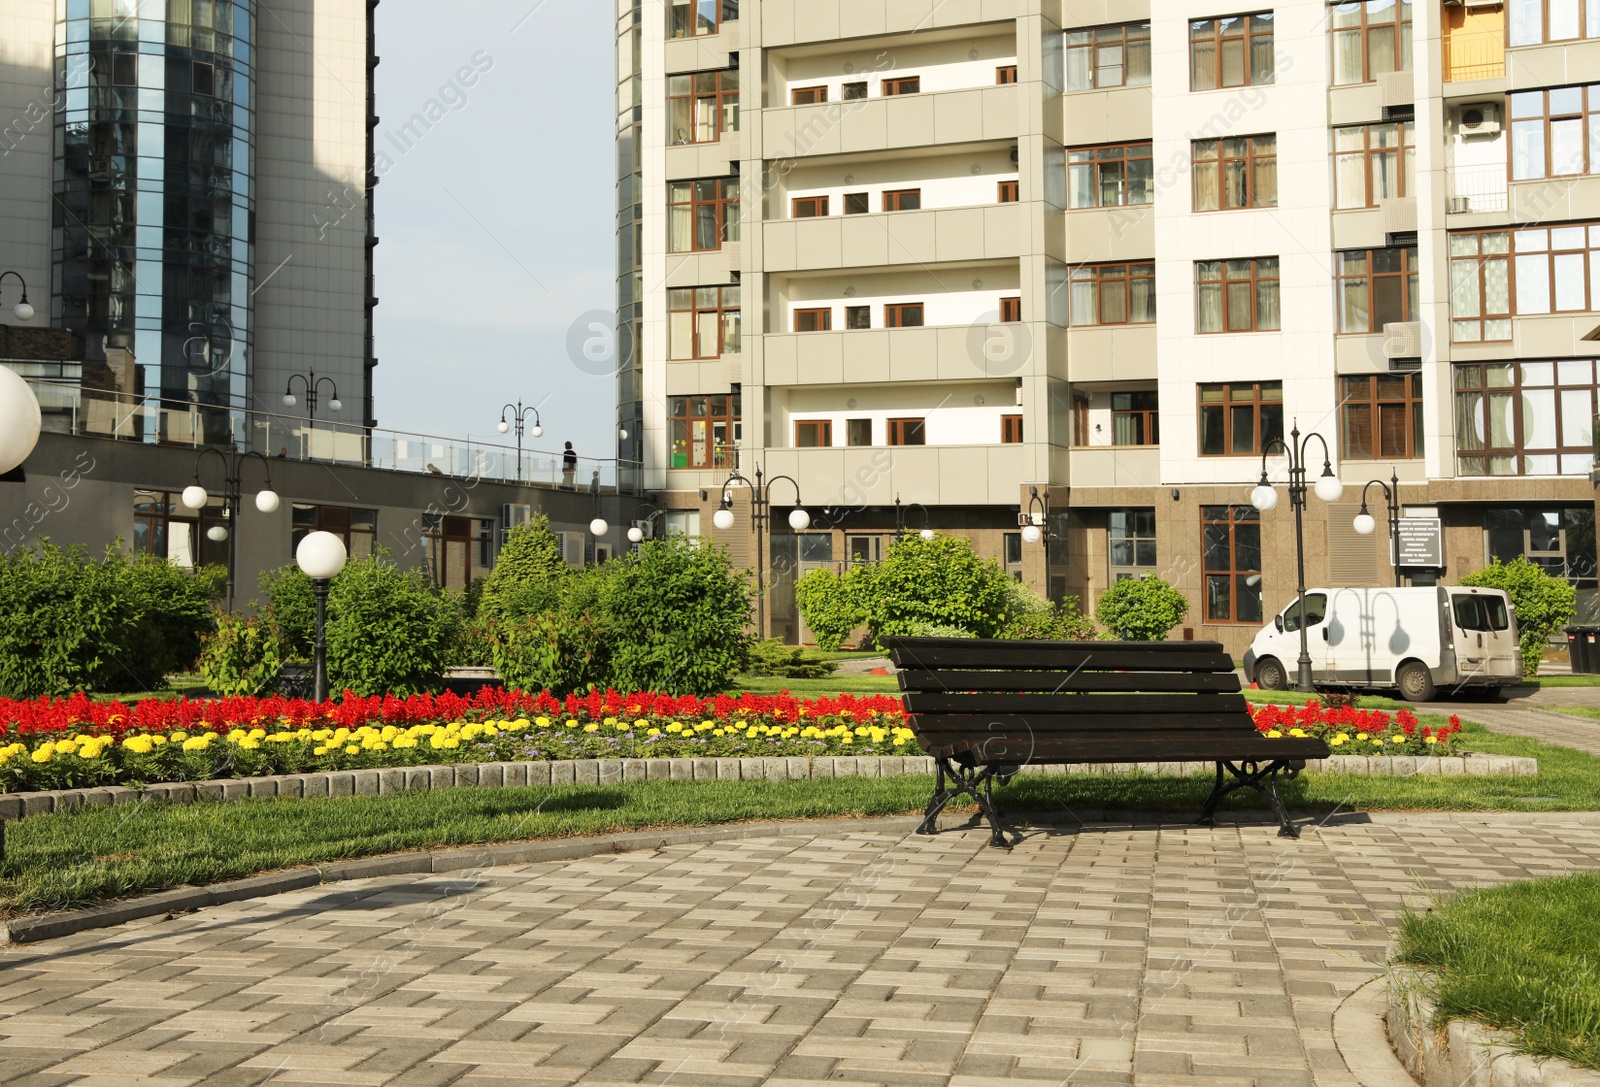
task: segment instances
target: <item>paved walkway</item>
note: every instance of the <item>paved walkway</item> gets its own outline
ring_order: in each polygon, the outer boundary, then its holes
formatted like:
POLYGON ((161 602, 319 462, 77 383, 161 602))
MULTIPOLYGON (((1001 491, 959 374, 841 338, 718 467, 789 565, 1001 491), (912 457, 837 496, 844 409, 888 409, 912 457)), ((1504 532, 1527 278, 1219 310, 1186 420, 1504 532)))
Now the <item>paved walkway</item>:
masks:
POLYGON ((1355 1087, 1329 1032, 1335 1006, 1379 970, 1398 907, 1422 893, 1594 867, 1600 860, 1600 818, 1554 815, 1360 816, 1286 842, 1264 824, 1216 828, 1112 824, 1035 834, 1011 853, 988 848, 978 830, 918 838, 897 824, 877 833, 751 839, 484 871, 459 878, 400 878, 298 892, 11 950, 0 959, 0 1082, 12 1087, 206 1084, 680 1084, 686 1087, 834 1084, 1077 1087, 1355 1087))
POLYGON ((1464 720, 1478 722, 1493 731, 1531 737, 1543 741, 1600 755, 1600 720, 1559 713, 1517 700, 1503 705, 1435 704, 1419 706, 1419 711, 1457 714, 1464 720))

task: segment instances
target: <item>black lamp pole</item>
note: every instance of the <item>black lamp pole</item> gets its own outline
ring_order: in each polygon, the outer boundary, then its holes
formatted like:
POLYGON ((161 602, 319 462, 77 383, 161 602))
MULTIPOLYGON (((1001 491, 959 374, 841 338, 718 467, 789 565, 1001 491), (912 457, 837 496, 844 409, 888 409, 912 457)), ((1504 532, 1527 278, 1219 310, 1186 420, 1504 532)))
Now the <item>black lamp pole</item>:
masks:
POLYGON ((765 564, 764 543, 769 507, 769 491, 771 484, 781 480, 787 480, 795 489, 795 510, 805 518, 805 524, 797 525, 797 531, 809 523, 809 516, 804 513, 797 482, 787 475, 780 475, 764 482, 762 468, 756 467, 754 483, 735 470, 722 485, 722 498, 719 513, 726 511, 730 514, 726 527, 732 527, 731 515, 733 502, 730 486, 736 482, 742 482, 751 490, 751 515, 756 534, 756 555, 758 630, 760 637, 765 638, 767 634, 765 623, 765 564))
POLYGON ((320 703, 328 699, 328 685, 326 661, 326 606, 331 582, 329 578, 312 578, 315 603, 314 693, 314 701, 320 703))
POLYGON ((516 477, 519 483, 522 479, 522 444, 527 416, 532 413, 534 420, 534 437, 542 436, 543 427, 536 406, 532 405, 524 406, 520 400, 514 404, 508 404, 503 407, 499 430, 503 433, 510 427, 514 427, 517 446, 517 462, 516 477), (508 412, 512 418, 508 421, 508 412))
POLYGON ((1363 488, 1361 505, 1358 517, 1369 516, 1367 504, 1367 493, 1371 486, 1379 486, 1385 495, 1391 548, 1391 563, 1393 567, 1396 587, 1401 587, 1402 581, 1398 547, 1398 524, 1399 514, 1397 470, 1392 468, 1391 480, 1387 483, 1381 480, 1370 480, 1363 488))
MULTIPOLYGON (((230 613, 235 607, 235 597, 237 540, 240 523, 242 464, 253 457, 262 463, 266 480, 266 491, 271 493, 270 462, 264 454, 254 451, 225 453, 214 447, 202 448, 197 456, 194 474, 194 484, 200 487, 200 470, 207 456, 215 456, 222 462, 224 474, 224 489, 223 494, 228 548, 228 574, 226 586, 228 609, 230 613)), ((276 509, 278 504, 274 501, 272 508, 276 509)), ((202 546, 197 539, 196 547, 202 546)))
POLYGON ((1047 547, 1051 537, 1049 521, 1049 491, 1041 496, 1036 485, 1029 485, 1030 498, 1023 531, 1025 541, 1030 528, 1039 532, 1038 542, 1047 547), (1038 517, 1034 515, 1038 510, 1038 517))
POLYGON ((332 378, 325 376, 318 378, 312 370, 308 375, 297 374, 291 375, 287 382, 284 397, 286 406, 293 406, 293 382, 297 379, 301 381, 307 409, 307 420, 313 418, 317 407, 320 387, 325 384, 331 388, 330 407, 337 412, 340 407, 337 385, 332 378))

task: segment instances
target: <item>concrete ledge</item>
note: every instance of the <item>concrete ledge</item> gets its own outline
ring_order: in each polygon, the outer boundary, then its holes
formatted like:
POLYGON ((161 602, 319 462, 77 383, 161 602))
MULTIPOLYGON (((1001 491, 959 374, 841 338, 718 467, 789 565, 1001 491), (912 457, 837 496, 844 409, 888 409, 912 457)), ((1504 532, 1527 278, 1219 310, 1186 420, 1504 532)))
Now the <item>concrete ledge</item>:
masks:
MULTIPOLYGON (((436 765, 156 784, 140 789, 116 787, 0 794, 0 823, 80 807, 164 800, 174 804, 203 799, 221 801, 269 797, 319 798, 380 795, 454 787, 512 787, 558 785, 603 785, 644 780, 800 780, 854 776, 874 778, 934 773, 934 758, 922 755, 854 756, 570 760, 436 765)), ((1533 758, 1469 754, 1443 757, 1346 755, 1307 761, 1307 771, 1380 776, 1487 776, 1492 775, 1537 776, 1539 763, 1533 758)), ((1023 775, 1100 774, 1192 775, 1213 773, 1212 762, 1162 762, 1158 763, 1028 764, 1020 768, 1023 775)))
POLYGON ((1559 1058, 1535 1057, 1515 1051, 1513 1035, 1462 1019, 1453 1019, 1442 1028, 1435 1026, 1436 1008, 1426 994, 1428 975, 1409 967, 1392 963, 1387 980, 1387 1021, 1389 1038, 1400 1063, 1421 1087, 1600 1087, 1600 1073, 1579 1068, 1559 1058))

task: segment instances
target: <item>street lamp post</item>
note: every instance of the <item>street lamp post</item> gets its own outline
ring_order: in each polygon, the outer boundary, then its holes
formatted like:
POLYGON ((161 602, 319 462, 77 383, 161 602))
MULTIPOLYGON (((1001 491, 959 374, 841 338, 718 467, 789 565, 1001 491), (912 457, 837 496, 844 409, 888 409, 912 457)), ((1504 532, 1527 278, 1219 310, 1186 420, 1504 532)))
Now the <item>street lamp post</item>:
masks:
POLYGON ((786 475, 780 475, 764 482, 763 471, 757 466, 754 484, 735 470, 722 485, 722 497, 720 505, 712 519, 717 529, 726 531, 734 526, 733 498, 729 488, 736 482, 740 482, 751 489, 751 516, 756 535, 756 553, 758 632, 762 637, 766 637, 765 616, 765 573, 764 536, 770 503, 769 498, 770 486, 779 480, 786 480, 795 490, 795 503, 788 516, 788 524, 796 533, 810 526, 810 514, 803 508, 797 481, 786 475))
POLYGON ((297 565, 312 580, 315 602, 314 700, 320 703, 328 698, 325 627, 326 623, 326 603, 331 580, 341 572, 347 562, 347 552, 343 541, 339 536, 323 531, 315 531, 306 535, 297 546, 295 555, 297 565))
POLYGON ((42 428, 42 415, 39 403, 28 383, 14 371, 0 366, 0 479, 15 482, 24 482, 22 466, 36 445, 42 428))
POLYGON ((13 311, 18 320, 26 322, 31 320, 35 314, 35 309, 28 301, 25 281, 20 273, 10 270, 0 273, 0 286, 2 286, 6 277, 15 276, 21 288, 21 298, 13 311))
POLYGON ((1343 494, 1343 484, 1332 471, 1329 446, 1320 434, 1311 431, 1302 439, 1296 422, 1291 432, 1291 439, 1287 444, 1281 437, 1270 440, 1264 448, 1260 481, 1251 492, 1251 504, 1264 513, 1277 505, 1277 492, 1268 479, 1267 459, 1275 447, 1282 450, 1288 459, 1289 482, 1288 491, 1295 517, 1297 568, 1297 607, 1300 647, 1297 690, 1313 694, 1312 665, 1309 653, 1305 596, 1303 514, 1308 502, 1305 461, 1306 449, 1314 437, 1324 450, 1324 470, 1313 488, 1318 498, 1327 503, 1335 503, 1343 494))
POLYGON ((524 406, 520 400, 515 405, 507 404, 502 411, 502 415, 497 427, 499 433, 504 434, 515 428, 517 447, 517 481, 522 481, 522 442, 528 413, 534 416, 534 424, 532 428, 532 436, 537 439, 542 436, 543 430, 536 406, 532 405, 524 406), (511 413, 512 419, 508 420, 507 413, 511 413))
POLYGON ((1401 570, 1398 560, 1398 524, 1399 514, 1397 470, 1392 468, 1391 480, 1387 483, 1374 479, 1363 486, 1360 510, 1353 523, 1354 530, 1360 535, 1371 535, 1375 530, 1375 519, 1369 514, 1367 504, 1367 493, 1371 486, 1378 485, 1385 494, 1391 547, 1391 563, 1393 567, 1396 587, 1402 586, 1401 570))
MULTIPOLYGON (((897 494, 894 502, 896 523, 895 538, 897 542, 903 539, 905 535, 905 511, 900 498, 897 494)), ((932 528, 927 510, 919 506, 923 511, 924 526, 920 531, 921 538, 925 540, 932 540, 936 534, 932 528)))
POLYGON ((207 456, 215 456, 222 462, 224 474, 224 515, 227 525, 210 529, 206 535, 213 540, 227 539, 228 545, 227 601, 229 611, 233 611, 235 600, 237 538, 239 533, 242 466, 249 459, 257 459, 262 463, 267 484, 255 497, 255 505, 261 513, 272 513, 279 508, 280 498, 272 488, 270 476, 270 461, 261 453, 253 451, 225 453, 218 449, 209 447, 201 450, 196 459, 193 483, 182 491, 181 502, 189 509, 202 510, 211 496, 200 483, 200 469, 207 456))
POLYGON ((1047 491, 1041 496, 1036 485, 1029 485, 1029 506, 1023 517, 1026 523, 1022 526, 1021 537, 1025 543, 1048 543, 1050 538, 1049 519, 1049 495, 1047 491))
POLYGON ((325 384, 332 390, 332 395, 328 402, 328 406, 331 411, 337 412, 343 407, 338 395, 337 385, 332 378, 325 376, 318 378, 313 371, 305 375, 295 374, 288 379, 282 401, 286 407, 293 407, 297 402, 293 389, 293 384, 296 379, 301 380, 303 396, 305 396, 308 420, 313 418, 318 404, 320 387, 325 384))

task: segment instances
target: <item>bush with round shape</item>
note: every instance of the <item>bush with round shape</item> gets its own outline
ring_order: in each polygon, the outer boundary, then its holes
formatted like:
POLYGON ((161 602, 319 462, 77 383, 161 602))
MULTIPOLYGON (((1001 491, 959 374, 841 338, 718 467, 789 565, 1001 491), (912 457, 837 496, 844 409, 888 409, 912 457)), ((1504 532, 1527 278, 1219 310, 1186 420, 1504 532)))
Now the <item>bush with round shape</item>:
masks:
POLYGON ((212 691, 221 696, 253 696, 265 694, 270 690, 282 667, 283 642, 269 611, 257 616, 231 614, 218 609, 215 619, 216 630, 203 638, 197 669, 201 677, 212 691))
POLYGON ((474 615, 490 627, 549 611, 559 605, 566 581, 575 574, 562 557, 559 541, 549 528, 547 516, 541 513, 527 523, 513 528, 496 558, 494 567, 478 592, 474 615))
POLYGON ((868 583, 870 567, 854 566, 841 577, 826 567, 819 567, 809 572, 795 583, 796 602, 806 626, 816 639, 818 648, 829 652, 838 650, 849 635, 867 620, 861 597, 868 583))
POLYGON ((1551 637, 1574 617, 1576 610, 1575 588, 1567 581, 1553 576, 1523 555, 1518 555, 1511 563, 1503 563, 1497 558, 1489 566, 1460 578, 1461 586, 1503 589, 1509 594, 1518 627, 1523 672, 1524 676, 1534 676, 1551 637))
POLYGON ((1096 608, 1095 617, 1115 638, 1126 641, 1161 641, 1186 616, 1189 601, 1184 594, 1160 578, 1149 577, 1124 579, 1116 582, 1101 596, 1096 608))
POLYGON ((881 647, 886 636, 915 636, 915 630, 933 627, 957 629, 976 637, 991 638, 1000 635, 1010 618, 1011 580, 995 562, 978 557, 966 539, 941 534, 927 540, 914 534, 892 544, 859 593, 872 642, 881 647))

